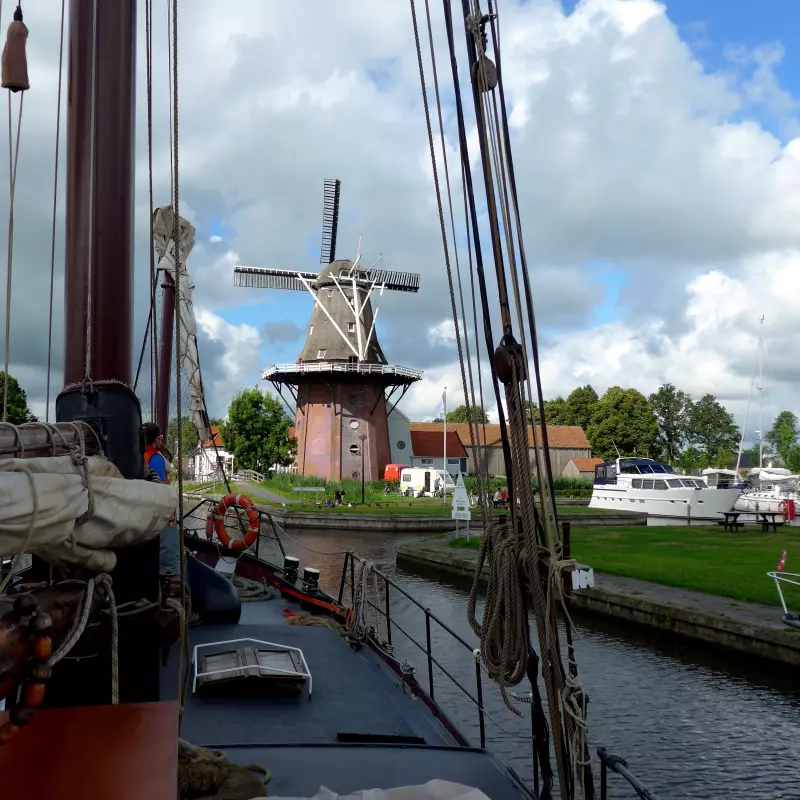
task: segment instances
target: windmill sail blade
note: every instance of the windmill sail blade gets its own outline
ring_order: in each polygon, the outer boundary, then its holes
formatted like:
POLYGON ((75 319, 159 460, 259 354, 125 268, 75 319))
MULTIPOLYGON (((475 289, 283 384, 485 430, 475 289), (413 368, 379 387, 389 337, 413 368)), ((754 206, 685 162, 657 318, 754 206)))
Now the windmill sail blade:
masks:
POLYGON ((325 179, 324 184, 323 225, 320 263, 327 265, 335 260, 336 243, 338 226, 339 205, 341 181, 337 179, 325 179))
POLYGON ((306 287, 301 281, 300 277, 312 283, 317 280, 318 274, 313 272, 301 272, 293 270, 236 266, 234 270, 234 285, 238 287, 293 290, 298 291, 305 291, 306 287))
POLYGON ((370 269, 359 272, 358 281, 376 282, 380 286, 387 290, 414 292, 419 291, 420 279, 419 273, 400 272, 377 269, 370 269))

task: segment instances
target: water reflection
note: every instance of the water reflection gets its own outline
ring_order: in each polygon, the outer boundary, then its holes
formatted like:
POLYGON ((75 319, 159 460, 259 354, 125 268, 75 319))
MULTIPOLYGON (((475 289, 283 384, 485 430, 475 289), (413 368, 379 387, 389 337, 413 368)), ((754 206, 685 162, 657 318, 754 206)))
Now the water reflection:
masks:
MULTIPOLYGON (((589 733, 593 748, 601 744, 625 757, 636 773, 664 800, 723 798, 730 800, 774 799, 798 800, 800 793, 796 748, 800 738, 800 688, 795 677, 765 663, 752 663, 660 633, 632 632, 600 618, 578 618, 576 646, 584 684, 590 696, 589 733)), ((467 588, 398 569, 395 564, 396 547, 420 537, 358 532, 293 532, 285 550, 300 557, 303 565, 320 569, 322 586, 332 593, 338 592, 342 563, 341 551, 351 550, 374 562, 470 643, 478 644, 466 620, 467 588)), ((507 712, 497 692, 484 677, 484 701, 488 712, 486 745, 503 756, 526 781, 531 781, 530 717, 520 719, 507 712)), ((461 730, 477 744, 479 738, 476 708, 469 698, 434 667, 434 695, 461 730)), ((475 692, 474 662, 467 651, 433 623, 431 630, 434 654, 471 694, 475 692)), ((392 598, 392 617, 418 641, 425 642, 424 614, 396 591, 392 598)), ((394 643, 399 656, 410 658, 423 685, 428 683, 425 655, 395 630, 394 643)), ((611 778, 610 795, 614 798, 632 797, 620 780, 611 778)))

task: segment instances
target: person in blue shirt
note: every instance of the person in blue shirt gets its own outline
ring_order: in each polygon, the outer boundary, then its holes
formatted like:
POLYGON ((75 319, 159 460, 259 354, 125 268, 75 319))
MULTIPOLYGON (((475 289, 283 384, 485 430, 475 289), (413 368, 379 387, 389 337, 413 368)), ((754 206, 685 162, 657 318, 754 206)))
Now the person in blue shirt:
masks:
MULTIPOLYGON (((180 596, 181 546, 178 526, 169 523, 160 534, 160 573, 165 588, 163 593, 167 596, 180 596)), ((164 456, 160 451, 163 445, 164 438, 159 425, 155 423, 148 423, 143 426, 145 443, 145 462, 151 473, 160 482, 167 483, 167 464, 164 456)))

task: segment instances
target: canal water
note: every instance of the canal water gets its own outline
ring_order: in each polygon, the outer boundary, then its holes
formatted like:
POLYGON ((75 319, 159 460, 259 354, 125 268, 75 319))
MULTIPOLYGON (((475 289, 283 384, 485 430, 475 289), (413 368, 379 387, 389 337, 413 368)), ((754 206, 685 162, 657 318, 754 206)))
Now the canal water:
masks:
MULTIPOLYGON (((600 745, 628 760, 631 770, 664 800, 798 800, 800 796, 800 681, 796 675, 764 662, 746 661, 738 655, 709 649, 671 636, 622 627, 599 617, 576 618, 576 648, 582 679, 590 698, 588 722, 592 753, 600 745)), ((358 532, 310 532, 293 533, 285 543, 286 551, 299 557, 302 565, 320 568, 322 586, 331 593, 338 592, 342 563, 341 551, 349 550, 370 559, 469 643, 478 644, 466 620, 467 588, 395 567, 396 547, 420 537, 358 532)), ((483 677, 487 746, 507 760, 527 783, 533 780, 528 706, 521 720, 505 709, 497 689, 483 677)), ((478 715, 474 703, 434 665, 434 696, 449 716, 476 745, 479 741, 478 715)), ((475 697, 475 664, 470 652, 432 622, 432 648, 435 658, 475 697)), ((422 644, 425 640, 424 614, 401 594, 392 590, 392 619, 422 644)), ((411 660, 421 685, 428 686, 427 656, 394 628, 393 639, 397 655, 411 660)), ((609 777, 609 798, 631 798, 635 796, 621 777, 609 777)))

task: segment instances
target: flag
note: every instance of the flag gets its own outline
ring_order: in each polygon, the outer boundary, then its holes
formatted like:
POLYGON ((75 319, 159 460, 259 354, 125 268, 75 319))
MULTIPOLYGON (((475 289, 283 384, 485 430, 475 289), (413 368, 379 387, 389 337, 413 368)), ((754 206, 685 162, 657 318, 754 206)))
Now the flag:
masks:
POLYGON ((784 551, 781 558, 779 562, 778 561, 777 570, 778 572, 782 572, 785 565, 786 560, 787 556, 787 552, 785 551, 784 551))
POLYGON ((446 389, 443 393, 439 407, 437 413, 437 418, 445 419, 446 411, 446 389))

